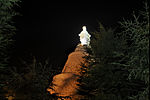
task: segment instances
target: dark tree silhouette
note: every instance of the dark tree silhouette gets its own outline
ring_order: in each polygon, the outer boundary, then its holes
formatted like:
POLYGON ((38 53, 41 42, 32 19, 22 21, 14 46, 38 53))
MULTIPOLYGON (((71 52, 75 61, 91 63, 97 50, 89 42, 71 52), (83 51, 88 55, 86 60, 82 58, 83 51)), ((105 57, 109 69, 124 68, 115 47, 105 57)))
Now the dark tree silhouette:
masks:
POLYGON ((9 80, 9 65, 10 55, 12 50, 11 50, 13 46, 13 41, 15 41, 11 38, 15 35, 16 27, 14 26, 13 17, 17 15, 17 12, 12 8, 15 6, 17 6, 17 2, 21 1, 19 0, 0 0, 0 75, 1 73, 0 78, 0 87, 1 89, 3 85, 4 86, 7 80, 8 78, 9 80))
POLYGON ((95 59, 91 62, 91 66, 81 79, 81 88, 78 92, 85 96, 85 99, 90 100, 148 100, 149 98, 149 16, 148 7, 146 3, 145 7, 145 11, 140 11, 140 12, 137 18, 134 13, 133 15, 133 19, 129 20, 124 20, 120 22, 120 26, 116 31, 104 29, 104 28, 100 23, 99 30, 100 31, 94 32, 92 33, 92 37, 91 44, 93 56, 91 59, 95 59))

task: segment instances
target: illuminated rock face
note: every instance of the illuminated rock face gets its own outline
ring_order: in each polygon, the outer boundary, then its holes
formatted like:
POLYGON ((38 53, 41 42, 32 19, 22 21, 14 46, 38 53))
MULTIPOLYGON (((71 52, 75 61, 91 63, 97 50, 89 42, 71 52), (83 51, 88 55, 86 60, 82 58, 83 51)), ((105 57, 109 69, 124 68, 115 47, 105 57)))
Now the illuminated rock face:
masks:
POLYGON ((62 71, 62 73, 57 75, 53 77, 52 85, 46 90, 49 91, 50 94, 56 94, 57 96, 66 97, 71 97, 66 99, 62 99, 65 100, 79 100, 83 97, 77 94, 77 89, 80 87, 76 84, 80 84, 77 81, 82 74, 81 74, 82 72, 81 67, 82 69, 82 64, 84 64, 84 66, 88 66, 88 62, 87 61, 84 57, 89 55, 86 51, 87 46, 78 45, 75 50, 75 51, 70 54, 69 53, 68 59, 62 71))
POLYGON ((80 38, 81 45, 85 45, 89 46, 90 42, 90 39, 91 35, 87 32, 86 27, 87 26, 83 26, 82 29, 83 29, 81 33, 79 34, 80 38))

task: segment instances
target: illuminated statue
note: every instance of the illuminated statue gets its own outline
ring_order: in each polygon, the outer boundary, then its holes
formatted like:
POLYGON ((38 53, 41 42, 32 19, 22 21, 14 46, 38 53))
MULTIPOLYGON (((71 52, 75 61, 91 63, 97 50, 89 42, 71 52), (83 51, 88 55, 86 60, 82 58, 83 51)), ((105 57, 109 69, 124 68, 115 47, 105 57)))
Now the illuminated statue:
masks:
POLYGON ((81 45, 85 45, 89 46, 90 42, 90 39, 91 35, 87 32, 86 27, 87 26, 83 26, 82 29, 83 29, 81 33, 79 34, 80 38, 81 45))

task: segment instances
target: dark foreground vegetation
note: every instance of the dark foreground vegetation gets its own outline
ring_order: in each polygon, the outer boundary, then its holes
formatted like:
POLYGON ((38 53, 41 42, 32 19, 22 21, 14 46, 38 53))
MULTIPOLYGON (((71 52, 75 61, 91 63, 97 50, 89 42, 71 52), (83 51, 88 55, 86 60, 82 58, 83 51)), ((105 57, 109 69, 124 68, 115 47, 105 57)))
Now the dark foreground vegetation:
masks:
POLYGON ((82 83, 81 88, 79 93, 83 95, 85 95, 85 99, 92 100, 149 100, 149 27, 149 13, 148 6, 146 3, 144 7, 145 9, 142 11, 138 12, 138 14, 133 13, 132 17, 130 20, 126 20, 126 19, 120 22, 119 23, 120 26, 115 30, 109 29, 105 29, 100 23, 99 28, 99 30, 95 32, 92 33, 91 48, 92 46, 92 55, 91 59, 94 59, 85 75, 82 77, 81 82, 82 83))
MULTIPOLYGON (((122 21, 120 21, 118 26, 115 30, 111 29, 104 28, 102 24, 99 24, 99 30, 91 33, 92 37, 91 42, 91 59, 94 59, 91 63, 89 68, 82 78, 80 79, 81 87, 78 93, 85 97, 85 100, 149 100, 149 27, 149 8, 147 3, 144 4, 144 9, 131 15, 131 19, 125 19, 122 21)), ((18 59, 18 64, 13 64, 13 57, 12 57, 15 45, 15 41, 14 37, 16 33, 16 28, 14 25, 13 19, 18 13, 13 9, 16 9, 20 0, 0 0, 0 100, 6 100, 9 98, 14 98, 17 100, 54 100, 57 98, 49 94, 46 90, 52 80, 53 76, 61 72, 63 66, 56 64, 52 64, 52 60, 48 59, 42 62, 37 61, 36 56, 28 54, 29 55, 28 60, 24 59, 18 59)))

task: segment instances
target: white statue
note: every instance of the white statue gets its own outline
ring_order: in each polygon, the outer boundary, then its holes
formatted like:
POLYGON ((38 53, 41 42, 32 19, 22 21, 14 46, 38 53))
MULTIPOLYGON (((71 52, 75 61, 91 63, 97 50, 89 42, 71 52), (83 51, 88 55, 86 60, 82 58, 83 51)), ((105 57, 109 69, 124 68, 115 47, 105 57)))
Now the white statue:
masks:
POLYGON ((81 33, 79 34, 80 38, 81 45, 85 45, 89 46, 90 42, 90 39, 91 35, 87 32, 86 27, 87 26, 83 26, 82 29, 83 29, 81 33))

